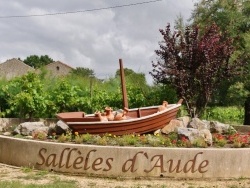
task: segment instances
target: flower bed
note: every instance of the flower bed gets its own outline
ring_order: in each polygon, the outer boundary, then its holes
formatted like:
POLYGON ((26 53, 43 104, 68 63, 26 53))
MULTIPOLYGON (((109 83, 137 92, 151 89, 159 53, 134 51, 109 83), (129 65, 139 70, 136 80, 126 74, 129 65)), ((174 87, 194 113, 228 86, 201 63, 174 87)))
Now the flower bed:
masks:
POLYGON ((202 148, 213 147, 217 148, 221 147, 230 148, 237 148, 250 147, 250 132, 230 132, 222 134, 218 133, 213 133, 212 135, 213 141, 213 145, 208 145, 202 138, 198 138, 191 143, 187 137, 180 135, 174 132, 167 134, 169 135, 159 134, 144 134, 142 135, 134 134, 119 136, 109 134, 101 135, 103 136, 98 135, 84 134, 81 135, 76 132, 73 135, 69 130, 66 134, 58 135, 53 134, 50 136, 48 136, 42 132, 38 133, 32 137, 28 136, 15 135, 14 137, 28 139, 40 140, 54 142, 66 143, 85 144, 89 145, 116 146, 123 146, 146 147, 177 147, 192 148, 190 147, 198 148, 202 148))

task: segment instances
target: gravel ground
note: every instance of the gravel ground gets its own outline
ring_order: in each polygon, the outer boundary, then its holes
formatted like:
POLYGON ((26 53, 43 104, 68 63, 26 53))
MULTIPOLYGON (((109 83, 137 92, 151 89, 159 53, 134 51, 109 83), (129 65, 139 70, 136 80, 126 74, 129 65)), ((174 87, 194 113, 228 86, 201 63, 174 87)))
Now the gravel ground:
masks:
POLYGON ((38 184, 45 184, 50 182, 58 178, 62 180, 74 181, 77 182, 78 187, 81 188, 89 187, 94 188, 112 187, 121 188, 148 188, 152 187, 153 188, 157 187, 162 188, 210 188, 208 187, 217 188, 250 188, 250 179, 231 179, 227 180, 211 179, 204 180, 184 179, 171 179, 167 178, 155 179, 132 179, 116 178, 118 179, 104 178, 91 177, 81 176, 75 176, 63 174, 59 174, 50 172, 39 178, 37 178, 37 174, 41 174, 42 171, 40 171, 29 169, 20 168, 3 164, 0 163, 0 181, 19 181, 23 184, 29 183, 38 184))

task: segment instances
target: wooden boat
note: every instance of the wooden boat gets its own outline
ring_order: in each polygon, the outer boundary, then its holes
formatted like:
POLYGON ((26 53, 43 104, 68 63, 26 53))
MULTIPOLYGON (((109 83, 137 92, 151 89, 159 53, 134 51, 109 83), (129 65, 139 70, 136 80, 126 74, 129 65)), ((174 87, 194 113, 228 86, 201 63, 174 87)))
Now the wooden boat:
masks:
POLYGON ((102 135, 107 133, 114 135, 139 134, 150 133, 154 131, 162 128, 168 124, 172 119, 176 118, 177 113, 182 103, 182 99, 175 104, 168 104, 156 106, 145 107, 129 109, 126 95, 126 91, 122 61, 120 58, 120 67, 122 87, 123 99, 123 103, 124 109, 122 113, 112 112, 115 117, 119 115, 122 119, 109 121, 105 119, 105 115, 99 113, 95 114, 89 114, 87 115, 83 112, 71 112, 59 113, 55 116, 59 119, 66 123, 73 132, 78 132, 79 134, 83 134, 87 133, 92 134, 98 134, 102 135))

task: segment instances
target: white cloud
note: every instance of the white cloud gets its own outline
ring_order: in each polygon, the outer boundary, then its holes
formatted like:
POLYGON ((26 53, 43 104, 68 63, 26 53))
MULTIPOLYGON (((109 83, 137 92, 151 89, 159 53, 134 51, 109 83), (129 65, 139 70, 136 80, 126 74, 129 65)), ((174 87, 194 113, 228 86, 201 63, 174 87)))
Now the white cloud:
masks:
MULTIPOLYGON (((30 55, 49 55, 52 59, 61 61, 73 67, 77 67, 81 66, 90 68, 94 70, 97 76, 104 78, 114 75, 116 70, 119 68, 118 59, 122 58, 124 62, 124 67, 130 68, 137 72, 142 72, 146 74, 148 81, 152 81, 148 72, 152 69, 151 62, 155 57, 154 52, 158 47, 158 42, 161 38, 159 31, 160 28, 164 28, 168 22, 173 23, 177 15, 181 14, 186 18, 190 17, 193 6, 193 0, 164 0, 159 2, 135 6, 74 14, 38 17, 0 19, 0 27, 1 33, 0 38, 1 42, 0 49, 0 61, 3 62, 11 58, 15 58, 19 57, 23 59, 30 55)), ((69 1, 65 0, 35 0, 16 1, 0 0, 0 16, 21 15, 43 14, 59 12, 74 11, 106 7, 131 3, 135 3, 135 0, 120 1, 100 0, 91 1, 73 0, 69 1)), ((136 0, 136 2, 143 2, 140 0, 136 0)))

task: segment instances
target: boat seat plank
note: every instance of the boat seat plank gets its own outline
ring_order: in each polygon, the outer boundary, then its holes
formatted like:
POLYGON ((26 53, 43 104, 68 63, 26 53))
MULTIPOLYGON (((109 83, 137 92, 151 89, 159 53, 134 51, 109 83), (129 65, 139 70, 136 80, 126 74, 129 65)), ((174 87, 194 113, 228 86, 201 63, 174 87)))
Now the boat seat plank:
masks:
POLYGON ((137 113, 137 117, 139 118, 143 115, 141 114, 141 110, 142 109, 138 108, 137 113))

